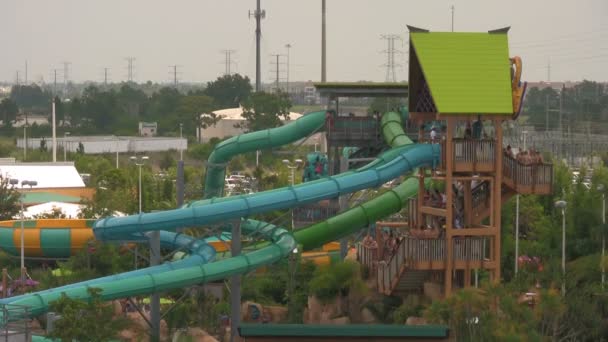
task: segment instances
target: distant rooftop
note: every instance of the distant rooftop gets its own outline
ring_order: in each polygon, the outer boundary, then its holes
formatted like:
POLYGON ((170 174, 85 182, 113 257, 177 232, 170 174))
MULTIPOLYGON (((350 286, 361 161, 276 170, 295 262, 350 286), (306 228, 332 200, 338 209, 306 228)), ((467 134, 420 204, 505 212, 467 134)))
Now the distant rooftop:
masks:
MULTIPOLYGON (((42 163, 17 163, 6 162, 0 164, 0 174, 5 177, 18 179, 20 183, 23 180, 34 181, 38 183, 34 188, 38 189, 43 188, 58 188, 85 187, 84 183, 72 162, 42 163)), ((30 188, 26 186, 25 188, 30 188)))
POLYGON ((315 88, 317 89, 322 97, 400 97, 405 98, 408 94, 408 83, 370 82, 325 82, 323 83, 314 83, 315 88))

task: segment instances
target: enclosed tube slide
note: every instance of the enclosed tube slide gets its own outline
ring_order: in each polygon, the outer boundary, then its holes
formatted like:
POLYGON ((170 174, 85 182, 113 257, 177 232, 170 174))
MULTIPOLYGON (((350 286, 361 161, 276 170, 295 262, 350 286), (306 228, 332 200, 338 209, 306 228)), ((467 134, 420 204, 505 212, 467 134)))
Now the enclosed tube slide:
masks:
MULTIPOLYGON (((271 243, 261 249, 242 255, 212 263, 195 265, 160 272, 132 275, 124 279, 93 284, 102 290, 102 298, 106 300, 159 292, 221 279, 250 271, 261 266, 273 263, 291 253, 299 242, 305 249, 313 248, 346 235, 399 210, 409 197, 416 193, 418 180, 406 182, 374 199, 328 220, 296 232, 296 239, 285 230, 272 225, 251 220, 243 221, 242 230, 256 231, 268 237, 271 243)), ((103 219, 96 224, 95 233, 100 238, 112 238, 114 234, 126 237, 143 234, 151 230, 172 229, 230 220, 280 208, 286 208, 365 188, 378 186, 416 167, 434 165, 439 159, 439 145, 417 145, 399 149, 394 159, 384 163, 380 161, 374 164, 384 164, 374 168, 367 168, 343 177, 332 177, 325 180, 230 200, 214 201, 203 206, 198 205, 166 212, 136 215, 130 217, 103 219)), ((27 305, 33 315, 45 312, 49 303, 58 298, 63 291, 72 298, 88 298, 87 288, 92 286, 88 283, 78 283, 69 288, 54 289, 6 299, 0 302, 27 305)))
POLYGON ((223 192, 226 166, 227 162, 236 155, 248 152, 280 146, 288 144, 309 136, 324 126, 326 111, 319 111, 307 114, 288 124, 280 127, 245 134, 233 137, 218 144, 208 159, 206 177, 204 189, 204 198, 221 197, 223 192))

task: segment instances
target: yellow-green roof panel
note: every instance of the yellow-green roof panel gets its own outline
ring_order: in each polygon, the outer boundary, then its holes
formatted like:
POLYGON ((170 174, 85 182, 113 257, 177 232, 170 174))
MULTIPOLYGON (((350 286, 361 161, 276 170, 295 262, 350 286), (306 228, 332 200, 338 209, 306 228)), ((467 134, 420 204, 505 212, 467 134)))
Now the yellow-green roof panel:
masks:
POLYGON ((443 114, 512 114, 513 110, 512 103, 508 42, 507 33, 492 33, 414 32, 410 34, 412 44, 438 111, 443 114))

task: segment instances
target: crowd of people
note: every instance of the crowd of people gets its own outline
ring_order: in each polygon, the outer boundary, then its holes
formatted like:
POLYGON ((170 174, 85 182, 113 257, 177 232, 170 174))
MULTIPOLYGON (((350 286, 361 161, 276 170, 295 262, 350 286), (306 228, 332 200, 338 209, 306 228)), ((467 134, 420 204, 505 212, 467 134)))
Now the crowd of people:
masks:
POLYGON ((541 153, 536 150, 532 148, 528 151, 524 150, 520 151, 515 155, 510 144, 505 149, 505 155, 512 158, 516 159, 518 163, 525 165, 534 165, 543 164, 544 162, 543 158, 541 153))

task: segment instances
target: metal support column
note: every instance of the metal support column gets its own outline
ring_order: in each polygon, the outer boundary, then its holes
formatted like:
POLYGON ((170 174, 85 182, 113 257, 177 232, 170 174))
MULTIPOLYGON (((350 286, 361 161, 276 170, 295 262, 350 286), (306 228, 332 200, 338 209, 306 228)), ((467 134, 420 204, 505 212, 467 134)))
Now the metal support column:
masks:
MULTIPOLYGON (((160 341, 160 296, 157 292, 151 295, 150 311, 151 331, 151 341, 160 341)), ((154 266, 159 265, 161 261, 160 252, 160 231, 154 231, 149 234, 150 240, 149 239, 150 247, 150 266, 154 266)))
MULTIPOLYGON (((241 291, 240 287, 241 283, 241 275, 235 275, 230 278, 230 295, 231 317, 231 336, 230 341, 232 342, 236 341, 236 337, 238 333, 238 327, 240 324, 241 298, 241 291)), ((240 220, 235 222, 231 222, 231 256, 234 257, 241 254, 241 237, 240 220)))
MULTIPOLYGON (((348 237, 344 237, 340 239, 340 256, 343 261, 348 253, 348 237)), ((339 197, 339 209, 341 213, 349 208, 348 202, 348 195, 343 195, 339 197)), ((344 173, 344 172, 348 171, 348 159, 340 155, 339 159, 340 163, 339 167, 340 173, 344 173)))

